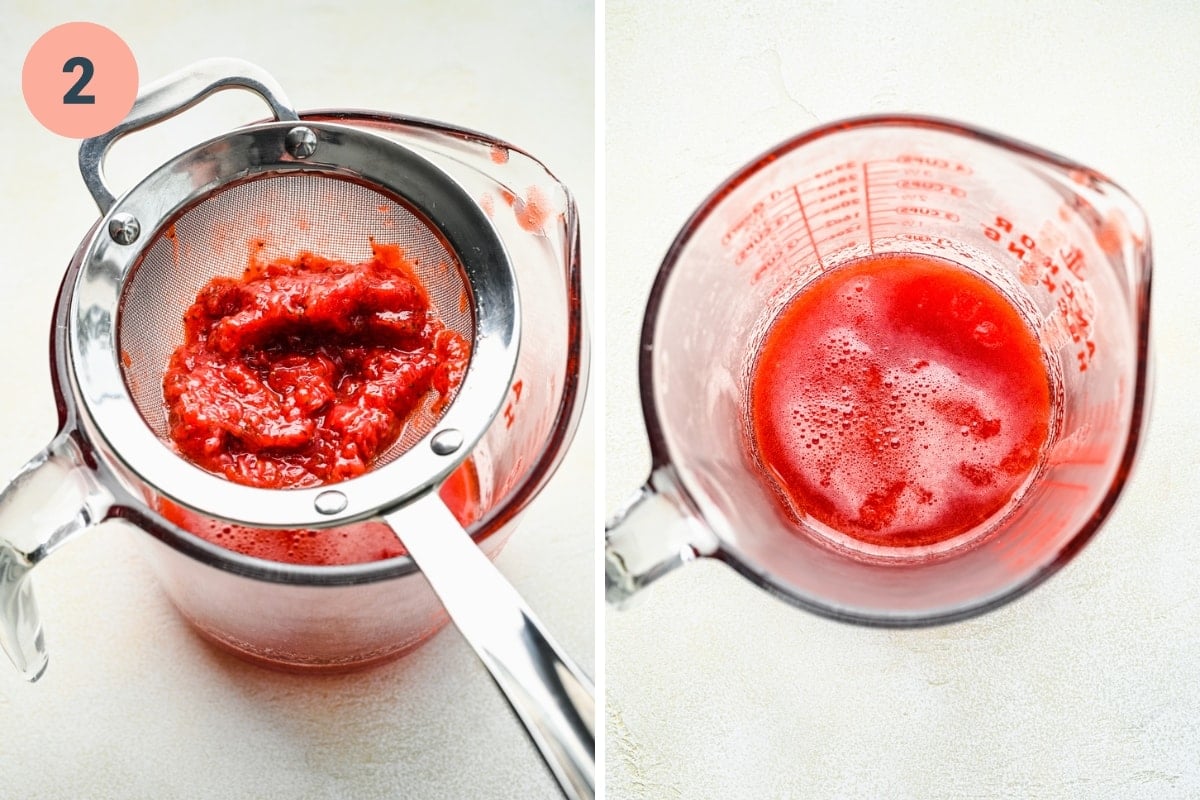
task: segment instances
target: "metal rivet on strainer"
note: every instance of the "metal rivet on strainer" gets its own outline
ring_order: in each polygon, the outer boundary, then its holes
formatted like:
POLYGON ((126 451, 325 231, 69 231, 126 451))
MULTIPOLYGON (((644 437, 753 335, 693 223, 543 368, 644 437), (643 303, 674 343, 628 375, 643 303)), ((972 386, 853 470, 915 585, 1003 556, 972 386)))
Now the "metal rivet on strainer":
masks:
POLYGON ((136 218, 128 213, 122 212, 113 216, 108 225, 108 231, 111 238, 119 244, 127 245, 136 241, 140 233, 140 224, 136 218))
POLYGON ((339 491, 334 490, 330 490, 321 493, 315 498, 314 505, 317 511, 322 514, 329 515, 338 513, 345 509, 348 503, 347 497, 339 491))
POLYGON ((457 451, 463 444, 464 439, 461 431, 453 428, 447 428, 437 433, 431 440, 431 448, 433 452, 439 455, 449 455, 457 451))
POLYGON ((298 126, 288 131, 285 141, 286 148, 291 155, 300 160, 313 154, 317 145, 317 138, 313 130, 304 126, 298 126))

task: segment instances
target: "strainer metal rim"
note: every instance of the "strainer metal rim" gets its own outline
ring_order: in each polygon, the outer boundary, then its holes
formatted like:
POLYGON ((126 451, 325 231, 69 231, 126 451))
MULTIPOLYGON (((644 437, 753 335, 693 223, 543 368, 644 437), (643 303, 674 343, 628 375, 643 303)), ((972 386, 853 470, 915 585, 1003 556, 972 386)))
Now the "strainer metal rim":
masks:
POLYGON ((331 123, 304 122, 315 138, 315 152, 299 158, 290 154, 287 140, 297 123, 288 121, 249 126, 197 145, 159 167, 113 204, 98 225, 82 259, 68 315, 68 362, 74 387, 92 427, 128 473, 176 503, 214 518, 256 527, 321 528, 374 517, 430 491, 466 458, 497 415, 515 371, 520 337, 519 295, 511 262, 498 235, 477 203, 447 174, 407 147, 370 132, 331 123), (458 393, 436 426, 399 458, 360 477, 331 486, 278 490, 241 486, 194 466, 174 452, 152 432, 135 407, 122 373, 117 330, 124 283, 159 232, 183 211, 231 183, 298 172, 354 180, 403 202, 442 236, 464 270, 471 292, 476 328, 470 363, 458 393), (141 230, 131 243, 123 244, 117 235, 133 218, 141 230), (456 440, 458 447, 446 448, 446 438, 456 440))

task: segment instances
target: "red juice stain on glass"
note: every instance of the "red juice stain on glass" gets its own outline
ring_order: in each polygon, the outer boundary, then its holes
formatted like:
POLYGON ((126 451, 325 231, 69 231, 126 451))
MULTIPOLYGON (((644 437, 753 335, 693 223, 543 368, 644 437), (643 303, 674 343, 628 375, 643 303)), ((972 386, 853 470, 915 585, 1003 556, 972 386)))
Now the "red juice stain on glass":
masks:
POLYGON ((529 186, 525 198, 515 197, 513 201, 513 208, 518 223, 525 230, 531 232, 539 232, 550 217, 551 213, 549 202, 542 191, 536 186, 529 186))
POLYGON ((919 255, 889 254, 860 259, 829 271, 804 288, 774 321, 757 356, 751 387, 751 426, 757 456, 791 510, 853 538, 877 546, 906 547, 936 544, 971 530, 1003 508, 1037 468, 1050 431, 1051 383, 1037 340, 1016 309, 999 290, 973 272, 945 260, 919 255))

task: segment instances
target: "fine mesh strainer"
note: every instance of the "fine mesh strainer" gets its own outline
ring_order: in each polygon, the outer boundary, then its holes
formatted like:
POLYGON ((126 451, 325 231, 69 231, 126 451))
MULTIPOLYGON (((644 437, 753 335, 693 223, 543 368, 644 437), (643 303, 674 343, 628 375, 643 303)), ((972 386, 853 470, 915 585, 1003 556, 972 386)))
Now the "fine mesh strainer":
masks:
MULTIPOLYGON (((82 143, 79 160, 85 181, 103 214, 60 301, 54 339, 59 371, 70 387, 63 400, 75 422, 0 495, 0 644, 30 680, 40 676, 47 661, 27 572, 79 527, 119 514, 153 530, 172 525, 157 513, 165 507, 184 509, 183 518, 222 522, 245 529, 325 530, 374 520, 390 525, 506 695, 569 797, 594 795, 593 689, 589 681, 546 635, 523 602, 469 537, 436 491, 487 432, 507 396, 518 359, 522 315, 513 265, 487 213, 449 175, 412 149, 362 128, 321 121, 300 121, 271 77, 246 62, 223 59, 203 62, 143 89, 129 117, 113 131, 82 143), (201 287, 216 275, 241 276, 250 257, 266 260, 308 252, 353 263, 370 258, 372 242, 400 245, 424 284, 443 322, 472 344, 464 380, 448 403, 426 402, 408 421, 398 441, 364 475, 330 486, 266 490, 232 483, 182 460, 167 443, 161 381, 168 359, 183 338, 182 317, 201 287), (174 115, 214 92, 229 87, 247 88, 268 101, 276 121, 249 126, 191 148, 154 171, 118 200, 104 183, 102 164, 108 148, 120 137, 174 115), (6 522, 19 517, 27 483, 57 481, 80 516, 32 547, 22 547, 6 522)), ((221 569, 276 581, 303 583, 308 573, 220 555, 199 541, 186 545, 222 562, 221 569)), ((359 580, 351 570, 329 573, 325 585, 359 580)), ((400 612, 380 606, 379 616, 400 612)))
POLYGON ((85 254, 71 308, 69 333, 75 386, 97 434, 111 448, 130 475, 179 506, 251 527, 313 528, 363 519, 426 494, 452 471, 488 427, 505 397, 517 355, 519 303, 510 263, 484 212, 448 176, 409 150, 364 131, 323 123, 296 124, 294 113, 277 107, 279 121, 251 126, 196 147, 157 169, 119 201, 111 201, 100 170, 105 151, 117 138, 186 107, 153 87, 126 122, 106 135, 85 142, 79 154, 86 181, 106 215, 105 226, 85 254), (182 315, 200 287, 215 275, 241 275, 251 249, 263 242, 266 257, 310 252, 354 262, 369 257, 372 237, 407 248, 446 322, 472 343, 472 356, 461 386, 439 420, 427 411, 416 415, 403 439, 366 475, 338 487, 269 491, 238 485, 198 469, 163 446, 164 411, 159 385, 171 350, 181 341, 182 315))
MULTIPOLYGON (((168 438, 167 417, 162 395, 162 377, 175 346, 184 339, 182 310, 192 303, 201 287, 216 275, 238 277, 246 268, 248 256, 265 263, 308 251, 351 264, 371 258, 371 241, 397 244, 414 267, 443 323, 471 343, 476 335, 470 289, 462 267, 441 236, 407 206, 373 188, 325 173, 304 171, 240 182, 219 190, 174 218, 144 251, 124 289, 118 317, 118 339, 125 379, 138 411, 160 440, 168 438)), ((411 417, 396 442, 374 462, 377 469, 411 448, 439 422, 432 393, 411 417)))

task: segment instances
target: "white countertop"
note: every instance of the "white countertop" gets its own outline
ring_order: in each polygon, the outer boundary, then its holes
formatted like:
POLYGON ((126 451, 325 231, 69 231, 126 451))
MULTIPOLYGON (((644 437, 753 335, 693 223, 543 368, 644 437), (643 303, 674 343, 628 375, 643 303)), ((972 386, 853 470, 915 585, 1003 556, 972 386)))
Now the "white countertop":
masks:
POLYGON ((606 405, 606 508, 611 511, 636 488, 649 463, 637 392, 637 340, 644 305, 656 268, 683 221, 719 182, 765 149, 818 123, 882 110, 930 114, 981 125, 1058 152, 1108 173, 1142 204, 1151 221, 1155 260, 1153 322, 1157 385, 1149 434, 1132 482, 1099 536, 1072 564, 1030 595, 994 613, 965 623, 918 631, 867 630, 819 619, 775 600, 715 562, 688 566, 649 588, 632 609, 606 612, 608 798, 629 798, 1188 798, 1200 796, 1200 538, 1200 430, 1194 410, 1200 391, 1200 270, 1200 200, 1200 13, 1194 4, 1089 2, 812 2, 654 4, 612 0, 607 4, 606 405))
MULTIPOLYGON (((34 574, 51 656, 49 671, 36 685, 23 684, 0 663, 0 797, 51 800, 70 798, 495 798, 556 796, 552 780, 481 665, 452 627, 397 663, 346 676, 308 677, 276 673, 242 663, 200 641, 174 612, 129 540, 136 532, 115 526, 89 533, 46 561, 34 574)), ((76 169, 77 142, 48 133, 27 112, 20 92, 20 72, 25 53, 37 37, 62 21, 90 20, 113 28, 132 46, 144 83, 197 60, 220 55, 244 57, 273 72, 298 108, 371 108, 447 121, 508 140, 537 156, 573 190, 581 206, 588 280, 593 277, 593 9, 590 3, 545 1, 519 4, 458 3, 211 2, 192 4, 75 2, 6 4, 0 35, 0 133, 8 151, 0 161, 0 216, 8 233, 0 274, 1 474, 10 475, 52 437, 55 420, 46 344, 53 301, 68 260, 97 215, 76 169)), ((567 459, 499 558, 499 565, 562 644, 590 674, 595 664, 593 477, 593 423, 587 413, 567 459)), ((120 186, 189 144, 264 115, 260 100, 225 92, 115 155, 110 177, 120 186)))

